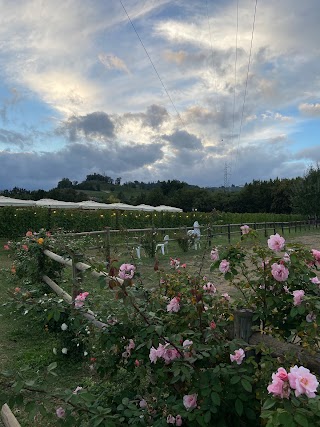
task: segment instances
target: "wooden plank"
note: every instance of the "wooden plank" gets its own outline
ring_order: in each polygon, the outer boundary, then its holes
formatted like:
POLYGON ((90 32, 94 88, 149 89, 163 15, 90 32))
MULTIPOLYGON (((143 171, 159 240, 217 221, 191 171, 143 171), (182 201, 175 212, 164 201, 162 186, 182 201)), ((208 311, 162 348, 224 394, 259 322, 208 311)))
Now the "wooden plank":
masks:
POLYGON ((21 427, 20 423, 19 423, 7 404, 4 404, 2 407, 1 411, 1 415, 3 423, 4 423, 5 427, 21 427))

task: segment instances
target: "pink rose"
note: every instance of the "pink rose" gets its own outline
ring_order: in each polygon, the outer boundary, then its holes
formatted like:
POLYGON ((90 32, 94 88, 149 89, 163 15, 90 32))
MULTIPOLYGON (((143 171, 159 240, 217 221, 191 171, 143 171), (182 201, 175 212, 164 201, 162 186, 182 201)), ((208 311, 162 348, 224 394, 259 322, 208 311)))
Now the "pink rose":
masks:
POLYGON ((320 281, 318 277, 314 277, 309 280, 314 284, 320 284, 320 281))
POLYGON ((290 368, 290 372, 288 375, 290 386, 295 392, 296 397, 302 394, 306 394, 310 398, 314 398, 318 387, 319 383, 314 375, 310 373, 309 369, 302 367, 304 366, 297 367, 296 365, 292 368, 290 368))
POLYGON ((217 249, 212 249, 210 254, 211 260, 215 261, 219 260, 219 253, 217 249))
POLYGON ((190 395, 185 395, 183 398, 183 403, 186 409, 187 410, 191 410, 195 408, 196 408, 197 404, 197 394, 192 394, 190 395))
POLYGON ((64 418, 65 416, 65 410, 61 407, 60 407, 56 409, 56 414, 58 418, 64 418))
POLYGON ((122 280, 131 279, 133 278, 135 270, 135 266, 134 266, 131 264, 122 264, 120 267, 118 275, 122 280))
POLYGON ((284 248, 285 244, 285 239, 282 237, 277 233, 275 235, 271 235, 267 242, 268 242, 268 247, 272 250, 276 251, 277 252, 281 251, 284 248))
POLYGON ((167 312, 178 312, 180 309, 180 298, 178 297, 174 297, 169 303, 167 306, 167 312))
POLYGON ((81 308, 84 304, 84 302, 89 294, 89 292, 85 292, 81 293, 76 296, 74 304, 75 308, 81 308))
POLYGON ((22 245, 22 249, 26 251, 28 251, 28 249, 29 249, 27 245, 22 245))
POLYGON ((32 237, 33 235, 32 231, 28 230, 30 231, 27 231, 26 236, 27 237, 32 237))
POLYGON ((10 250, 10 248, 8 244, 7 244, 3 246, 4 250, 10 250))
POLYGON ((284 368, 280 367, 277 371, 277 372, 272 374, 272 382, 267 388, 268 392, 273 394, 274 396, 278 396, 282 398, 289 398, 290 393, 290 389, 288 381, 288 376, 287 372, 284 368))
POLYGON ((214 328, 215 330, 217 326, 215 322, 213 321, 211 321, 210 324, 210 329, 214 330, 214 328))
POLYGON ((224 259, 225 260, 222 260, 219 266, 219 268, 220 272, 225 273, 227 273, 229 271, 230 265, 228 261, 224 259))
POLYGON ((245 357, 245 353, 243 349, 241 348, 237 350, 236 349, 233 355, 231 354, 230 353, 230 358, 231 362, 235 362, 234 361, 239 365, 240 365, 245 357))
POLYGON ((311 251, 315 260, 316 263, 319 267, 320 263, 320 251, 318 250, 312 249, 312 251, 311 251))
POLYGON ((217 290, 214 284, 210 282, 206 283, 208 284, 203 285, 203 290, 207 292, 208 294, 212 294, 216 293, 217 290))
POLYGON ((167 424, 175 424, 176 420, 175 421, 175 417, 170 414, 170 415, 167 416, 167 424))
POLYGON ((306 317, 306 321, 309 323, 311 323, 315 321, 316 319, 316 315, 313 312, 309 313, 306 317))
POLYGON ((229 294, 228 293, 224 293, 221 295, 226 301, 230 301, 231 298, 229 294))
POLYGON ((243 235, 248 234, 250 230, 250 227, 248 225, 244 225, 240 227, 242 234, 243 235))
POLYGON ((290 255, 287 253, 285 253, 283 257, 283 261, 287 263, 291 262, 290 261, 290 255))
POLYGON ((162 354, 162 358, 164 359, 166 364, 168 364, 174 360, 180 357, 180 353, 174 348, 168 348, 168 345, 170 344, 166 344, 165 347, 165 348, 162 354))
POLYGON ((176 426, 182 426, 182 422, 183 424, 182 420, 181 415, 177 415, 176 418, 176 426))
POLYGON ((151 362, 152 363, 156 363, 156 362, 158 358, 158 354, 157 349, 156 350, 153 346, 152 348, 151 346, 149 354, 149 358, 151 362))
POLYGON ((283 381, 287 381, 288 379, 288 374, 286 370, 284 368, 280 367, 274 375, 278 378, 282 380, 283 381))
POLYGON ((303 298, 305 294, 306 293, 302 290, 296 290, 294 291, 293 291, 294 303, 293 301, 294 306, 298 306, 301 305, 303 298))
POLYGON ((142 399, 143 400, 140 400, 139 404, 140 408, 144 409, 147 408, 148 405, 147 404, 146 400, 142 399))
POLYGON ((271 272, 274 279, 280 282, 283 281, 287 280, 287 279, 289 275, 289 270, 282 264, 273 263, 271 267, 271 272))

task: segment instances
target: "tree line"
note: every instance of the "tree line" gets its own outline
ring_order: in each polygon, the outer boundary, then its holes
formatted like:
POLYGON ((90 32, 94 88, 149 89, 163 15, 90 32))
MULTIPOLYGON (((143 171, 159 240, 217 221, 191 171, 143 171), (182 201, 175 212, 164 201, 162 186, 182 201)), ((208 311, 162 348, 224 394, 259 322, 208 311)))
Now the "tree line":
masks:
POLYGON ((102 193, 111 202, 117 201, 135 205, 143 203, 155 206, 163 204, 178 207, 186 211, 210 212, 214 210, 226 212, 253 213, 302 214, 312 216, 320 216, 320 169, 318 164, 315 168, 311 166, 304 176, 291 179, 277 179, 265 181, 257 180, 247 183, 243 187, 217 188, 205 188, 175 180, 161 181, 146 183, 137 181, 121 183, 121 177, 114 179, 110 177, 96 173, 88 175, 83 182, 72 181, 67 177, 58 182, 57 187, 48 191, 42 190, 35 190, 31 191, 16 187, 11 190, 5 190, 0 194, 10 197, 38 200, 42 198, 51 198, 59 200, 77 202, 90 199, 101 201, 102 193))

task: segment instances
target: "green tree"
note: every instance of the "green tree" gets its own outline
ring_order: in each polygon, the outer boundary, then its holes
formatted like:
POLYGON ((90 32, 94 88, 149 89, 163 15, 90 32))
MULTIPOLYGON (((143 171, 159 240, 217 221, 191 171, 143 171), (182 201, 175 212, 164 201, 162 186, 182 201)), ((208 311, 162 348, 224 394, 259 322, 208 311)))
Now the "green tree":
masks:
POLYGON ((305 174, 304 178, 300 178, 295 181, 293 188, 293 206, 295 212, 311 216, 320 216, 320 169, 318 163, 315 167, 311 166, 305 174))

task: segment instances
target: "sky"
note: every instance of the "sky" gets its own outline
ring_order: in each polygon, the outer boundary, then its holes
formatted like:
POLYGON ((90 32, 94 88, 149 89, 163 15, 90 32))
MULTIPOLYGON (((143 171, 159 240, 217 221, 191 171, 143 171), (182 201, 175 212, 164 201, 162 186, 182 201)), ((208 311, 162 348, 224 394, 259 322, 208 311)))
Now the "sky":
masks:
POLYGON ((176 179, 204 187, 244 184, 251 181, 300 177, 320 160, 318 137, 320 129, 320 59, 319 28, 320 4, 319 0, 258 0, 244 0, 0 0, 0 190, 16 187, 31 189, 52 189, 65 177, 73 181, 83 181, 88 174, 101 173, 113 178, 121 177, 121 183, 134 180, 150 182, 176 179))

